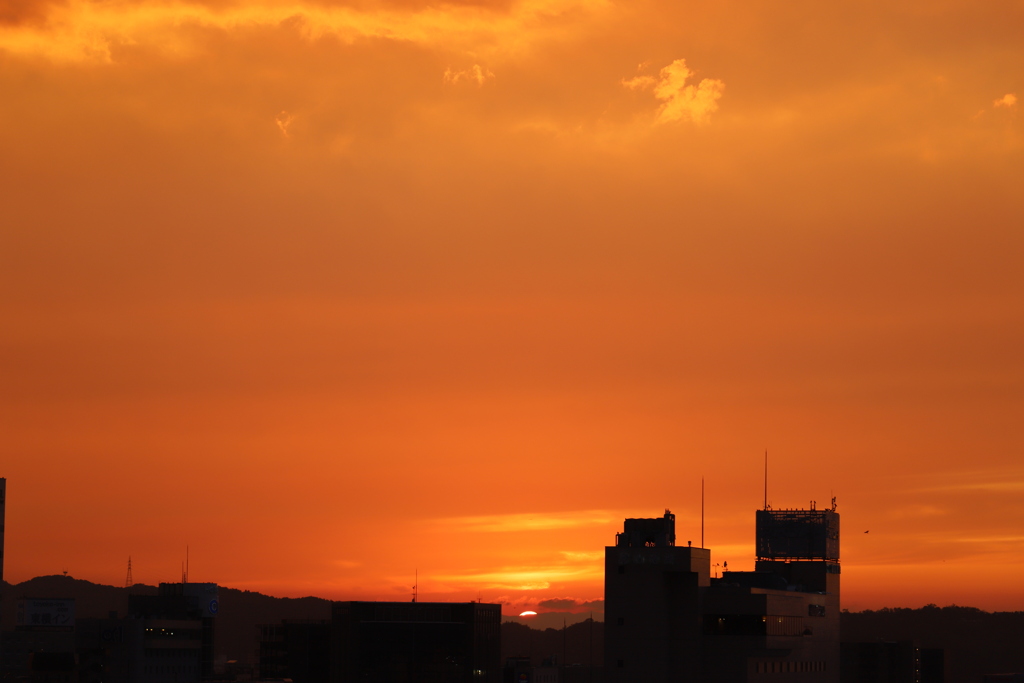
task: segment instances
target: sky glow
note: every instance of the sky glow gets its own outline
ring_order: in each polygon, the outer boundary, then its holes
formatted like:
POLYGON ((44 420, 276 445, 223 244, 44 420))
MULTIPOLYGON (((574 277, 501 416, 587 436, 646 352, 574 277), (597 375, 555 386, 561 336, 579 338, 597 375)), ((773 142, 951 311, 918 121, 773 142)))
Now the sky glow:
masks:
POLYGON ((121 586, 130 554, 138 582, 176 581, 188 545, 192 579, 285 596, 406 600, 417 575, 420 600, 501 600, 509 616, 531 611, 601 612, 603 555, 625 517, 676 513, 679 544, 701 542, 700 478, 706 479, 705 541, 714 562, 750 569, 765 448, 770 454, 769 500, 776 507, 826 506, 835 495, 842 518, 843 604, 852 609, 948 603, 1024 611, 1024 239, 1023 6, 1018 3, 728 3, 474 0, 114 2, 13 0, 0 12, 0 475, 8 478, 5 578, 13 582, 66 570, 75 577, 121 586))

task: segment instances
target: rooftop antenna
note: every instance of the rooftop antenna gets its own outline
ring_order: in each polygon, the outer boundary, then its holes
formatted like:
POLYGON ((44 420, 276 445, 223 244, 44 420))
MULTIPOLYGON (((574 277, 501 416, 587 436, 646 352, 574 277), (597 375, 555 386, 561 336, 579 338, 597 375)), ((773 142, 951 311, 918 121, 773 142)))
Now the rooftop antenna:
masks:
POLYGON ((705 482, 702 476, 701 504, 701 548, 705 547, 704 531, 705 523, 705 482))
POLYGON ((415 582, 413 588, 413 595, 412 602, 418 602, 418 567, 415 571, 415 582))
POLYGON ((764 465, 764 509, 768 510, 767 496, 768 480, 768 452, 765 448, 764 465))
POLYGON ((133 585, 132 567, 131 558, 129 555, 128 561, 125 588, 131 588, 133 585))

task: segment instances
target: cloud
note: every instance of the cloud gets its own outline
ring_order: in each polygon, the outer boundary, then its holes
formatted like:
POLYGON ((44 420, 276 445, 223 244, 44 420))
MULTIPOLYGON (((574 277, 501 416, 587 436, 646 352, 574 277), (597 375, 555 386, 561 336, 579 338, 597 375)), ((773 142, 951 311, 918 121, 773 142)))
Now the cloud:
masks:
POLYGON ((570 566, 558 564, 551 565, 513 566, 502 567, 491 570, 471 571, 446 574, 430 575, 430 581, 456 586, 462 589, 468 586, 478 589, 510 591, 532 591, 549 589, 554 582, 581 581, 599 581, 603 574, 603 566, 570 566))
POLYGON ((954 484, 924 489, 926 491, 941 491, 945 492, 964 491, 985 491, 997 493, 1011 493, 1024 491, 1024 480, 1011 480, 1009 481, 995 481, 954 484))
POLYGON ((28 23, 36 23, 44 19, 51 3, 46 0, 4 0, 0 5, 0 25, 8 24, 8 25, 28 23))
POLYGON ((725 83, 717 79, 703 79, 696 85, 685 84, 694 73, 687 67, 684 59, 678 59, 660 70, 658 79, 647 75, 640 75, 627 80, 622 79, 622 86, 632 90, 643 90, 652 89, 656 98, 663 101, 657 115, 656 122, 660 124, 689 120, 699 124, 706 123, 711 114, 718 110, 718 102, 724 91, 725 83))
POLYGON ((658 81, 653 76, 641 75, 628 80, 624 79, 622 81, 622 85, 632 90, 646 90, 656 85, 658 81))
POLYGON ((19 55, 42 55, 58 62, 98 61, 111 63, 114 47, 124 45, 155 47, 173 55, 187 52, 195 37, 195 28, 229 31, 250 31, 265 28, 293 30, 312 41, 331 36, 349 44, 367 38, 439 47, 465 53, 517 53, 553 36, 549 24, 556 23, 561 14, 598 11, 609 3, 579 0, 529 1, 493 7, 465 4, 412 7, 378 6, 370 8, 322 5, 314 2, 277 2, 266 0, 216 7, 200 2, 98 4, 80 0, 72 0, 64 4, 52 4, 44 14, 32 9, 33 22, 21 21, 29 10, 11 12, 6 21, 0 20, 0 50, 19 55))
POLYGON ((685 84, 692 74, 682 58, 667 66, 660 71, 661 80, 654 88, 654 95, 665 102, 659 111, 657 122, 665 123, 689 119, 697 123, 705 123, 711 114, 718 109, 717 101, 722 95, 726 84, 716 79, 703 79, 697 86, 685 84))
POLYGON ((603 549, 598 551, 562 551, 562 555, 569 561, 584 562, 599 562, 603 561, 604 555, 603 549))
POLYGON ((1015 536, 1007 536, 969 537, 950 539, 955 542, 973 544, 977 543, 990 545, 1020 544, 1024 543, 1024 536, 1017 535, 1015 536))
POLYGON ((1014 108, 1017 103, 1017 98, 1013 93, 1009 93, 998 99, 993 102, 994 107, 1014 108))
POLYGON ((461 81, 466 82, 475 82, 478 86, 482 86, 486 81, 494 77, 494 74, 488 69, 477 64, 475 64, 469 69, 458 71, 454 71, 449 67, 444 74, 444 83, 457 84, 461 81))
POLYGON ((294 120, 295 116, 286 111, 282 111, 275 118, 275 122, 285 137, 289 137, 288 128, 294 120))
POLYGON ((578 602, 576 599, 570 598, 554 598, 550 599, 542 600, 538 602, 538 606, 552 609, 569 609, 577 606, 578 602))
POLYGON ((335 560, 334 565, 343 569, 351 569, 356 568, 362 565, 362 563, 357 561, 347 560, 335 560))
POLYGON ((568 610, 593 609, 604 610, 604 599, 588 600, 581 600, 566 597, 568 598, 553 598, 541 600, 536 604, 540 607, 555 610, 568 610))
POLYGON ((434 521, 457 532, 482 532, 486 533, 499 532, 540 531, 607 524, 615 518, 610 512, 601 510, 582 511, 555 513, 530 513, 449 518, 438 519, 434 521))

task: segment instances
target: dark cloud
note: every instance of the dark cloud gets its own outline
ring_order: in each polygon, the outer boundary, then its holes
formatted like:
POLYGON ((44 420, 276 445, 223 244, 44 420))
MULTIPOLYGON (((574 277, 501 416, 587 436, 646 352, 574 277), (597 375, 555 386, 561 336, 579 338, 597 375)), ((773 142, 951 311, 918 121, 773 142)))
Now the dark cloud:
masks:
POLYGON ((570 610, 587 609, 604 610, 604 600, 581 601, 573 598, 553 598, 538 602, 538 606, 549 609, 556 610, 570 610))
POLYGON ((37 24, 44 21, 49 11, 53 6, 65 4, 62 0, 3 0, 0 4, 0 25, 37 24))
POLYGON ((577 606, 578 602, 577 600, 570 598, 552 598, 554 599, 542 600, 537 604, 541 607, 552 609, 569 609, 577 606))

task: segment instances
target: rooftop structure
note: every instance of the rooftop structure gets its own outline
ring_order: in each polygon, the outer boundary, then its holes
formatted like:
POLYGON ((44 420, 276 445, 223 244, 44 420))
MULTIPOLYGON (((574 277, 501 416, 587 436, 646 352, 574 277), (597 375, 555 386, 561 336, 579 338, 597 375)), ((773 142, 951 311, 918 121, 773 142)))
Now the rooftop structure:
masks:
POLYGON ((606 612, 605 671, 607 683, 744 683, 756 681, 799 681, 809 683, 839 683, 839 518, 833 503, 830 510, 757 510, 755 572, 724 572, 720 579, 710 577, 711 551, 705 548, 675 547, 675 517, 668 511, 660 518, 626 519, 614 546, 606 548, 605 585, 606 612))

